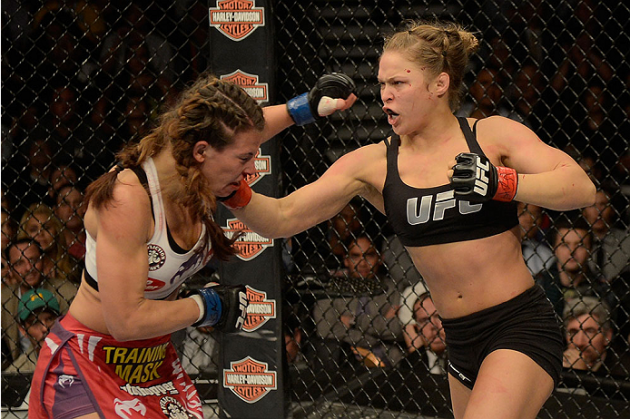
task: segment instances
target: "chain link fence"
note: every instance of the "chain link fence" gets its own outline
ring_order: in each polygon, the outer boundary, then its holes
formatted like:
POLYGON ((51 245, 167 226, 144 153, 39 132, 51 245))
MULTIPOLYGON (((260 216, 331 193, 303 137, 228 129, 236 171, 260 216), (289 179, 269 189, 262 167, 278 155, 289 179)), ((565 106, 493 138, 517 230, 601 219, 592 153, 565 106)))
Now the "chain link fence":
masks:
MULTIPOLYGON (((308 2, 274 2, 279 103, 309 89, 324 72, 341 71, 355 79, 359 100, 351 110, 303 128, 294 127, 281 134, 284 193, 290 192, 317 178, 343 153, 387 137, 391 130, 381 109, 376 72, 383 37, 407 19, 453 19, 474 30, 482 44, 465 81, 466 93, 458 115, 478 118, 498 114, 521 121, 535 131, 543 141, 564 150, 578 160, 598 186, 597 205, 579 212, 561 213, 520 205, 524 257, 533 275, 555 305, 564 324, 567 350, 561 385, 541 410, 540 418, 629 418, 630 258, 630 162, 628 130, 630 71, 627 58, 629 7, 622 2, 585 0, 537 1, 405 1, 315 0, 308 2), (575 234, 580 240, 567 254, 568 243, 575 234), (562 285, 567 274, 582 282, 562 285)), ((27 290, 22 281, 49 289, 64 313, 78 287, 84 254, 81 198, 86 185, 114 164, 114 153, 123 145, 144 135, 152 126, 161 107, 171 102, 188 82, 210 67, 208 5, 205 1, 29 1, 3 0, 2 7, 2 361, 2 398, 4 417, 19 416, 37 352, 37 325, 19 319, 19 296, 27 290)), ((439 321, 423 298, 422 281, 384 217, 364 201, 355 199, 336 218, 285 241, 285 336, 290 385, 291 415, 296 418, 373 417, 453 417, 444 366, 449 351, 441 343, 439 321), (421 344, 409 339, 409 327, 416 331, 421 344), (425 309, 412 311, 417 302, 425 309)), ((216 414, 217 344, 211 331, 190 329, 174 335, 185 369, 195 378, 210 415, 216 414)), ((210 266, 198 280, 203 283, 215 274, 210 266)))

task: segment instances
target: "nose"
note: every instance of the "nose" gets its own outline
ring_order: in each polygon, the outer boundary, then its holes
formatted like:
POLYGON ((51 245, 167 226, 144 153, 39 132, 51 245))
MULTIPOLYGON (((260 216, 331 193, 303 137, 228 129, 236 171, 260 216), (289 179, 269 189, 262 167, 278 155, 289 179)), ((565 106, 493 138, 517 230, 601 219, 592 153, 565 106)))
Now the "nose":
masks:
POLYGON ((393 95, 392 90, 386 86, 381 88, 381 98, 383 103, 385 103, 389 102, 393 99, 393 95))
POLYGON ((587 336, 584 332, 581 331, 577 333, 572 337, 572 343, 577 347, 581 349, 583 349, 589 346, 590 344, 589 338, 587 336))
POLYGON ((243 171, 243 174, 248 176, 252 176, 256 174, 255 161, 255 159, 251 159, 246 165, 243 171))

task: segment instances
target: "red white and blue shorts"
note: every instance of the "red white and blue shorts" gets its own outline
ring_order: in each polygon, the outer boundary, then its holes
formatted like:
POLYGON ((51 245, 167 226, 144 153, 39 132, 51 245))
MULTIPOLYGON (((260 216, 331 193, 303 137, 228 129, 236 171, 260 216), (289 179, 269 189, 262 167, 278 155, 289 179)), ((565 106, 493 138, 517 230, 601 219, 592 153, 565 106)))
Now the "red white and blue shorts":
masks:
POLYGON ((92 331, 68 314, 56 321, 41 349, 33 378, 29 403, 29 418, 39 418, 70 419, 96 412, 102 418, 203 418, 201 401, 191 380, 182 367, 169 335, 145 340, 120 342, 107 335, 92 331))

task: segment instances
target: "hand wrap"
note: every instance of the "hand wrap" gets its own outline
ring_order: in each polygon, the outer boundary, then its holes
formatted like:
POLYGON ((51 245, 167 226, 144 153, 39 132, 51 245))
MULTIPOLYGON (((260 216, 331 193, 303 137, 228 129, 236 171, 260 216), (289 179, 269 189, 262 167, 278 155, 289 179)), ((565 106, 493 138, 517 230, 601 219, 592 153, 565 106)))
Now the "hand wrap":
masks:
POLYGON ((225 197, 217 197, 217 200, 221 202, 225 206, 229 209, 239 209, 245 207, 250 201, 252 196, 252 192, 251 188, 244 178, 240 183, 240 185, 238 189, 229 195, 225 197))
POLYGON ((313 88, 308 92, 287 101, 287 108, 290 115, 296 124, 300 126, 313 122, 317 119, 332 114, 336 109, 336 99, 346 99, 352 94, 356 87, 352 79, 348 76, 342 73, 331 73, 320 77, 313 88))
POLYGON ((517 192, 518 184, 518 178, 516 170, 506 167, 495 167, 485 156, 474 153, 460 153, 456 158, 456 163, 453 167, 453 174, 450 182, 454 189, 456 197, 473 202, 485 202, 491 200, 495 200, 505 202, 509 202, 513 200, 517 192))
POLYGON ((202 305, 199 309, 203 308, 200 318, 197 322, 192 325, 195 327, 212 327, 224 333, 233 333, 241 330, 246 318, 248 302, 246 294, 246 289, 244 285, 229 286, 212 283, 205 287, 193 291, 191 298, 196 299, 199 305, 199 299, 201 299, 202 305))

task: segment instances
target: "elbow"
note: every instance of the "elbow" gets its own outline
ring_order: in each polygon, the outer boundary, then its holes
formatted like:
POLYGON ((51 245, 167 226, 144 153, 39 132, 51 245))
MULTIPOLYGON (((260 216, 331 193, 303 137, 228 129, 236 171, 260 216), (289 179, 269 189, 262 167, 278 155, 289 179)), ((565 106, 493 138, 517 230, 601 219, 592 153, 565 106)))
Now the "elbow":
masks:
POLYGON ((141 332, 134 327, 134 323, 123 318, 117 318, 115 319, 108 319, 107 324, 108 330, 111 336, 116 340, 120 342, 124 342, 134 340, 138 340, 140 333, 141 332))

